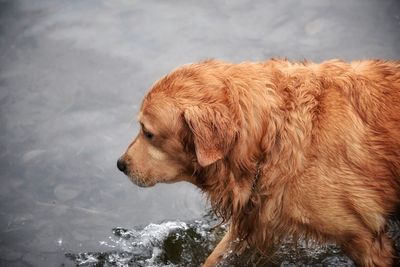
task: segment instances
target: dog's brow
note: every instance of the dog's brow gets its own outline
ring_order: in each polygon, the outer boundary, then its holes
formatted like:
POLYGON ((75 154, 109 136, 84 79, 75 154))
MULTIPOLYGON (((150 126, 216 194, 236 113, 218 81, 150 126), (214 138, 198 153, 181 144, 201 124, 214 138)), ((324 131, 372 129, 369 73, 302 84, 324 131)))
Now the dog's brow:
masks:
POLYGON ((137 119, 140 123, 141 122, 142 114, 142 112, 138 112, 140 113, 137 115, 137 119))
POLYGON ((143 130, 147 132, 151 132, 149 130, 142 121, 139 121, 140 124, 143 130))

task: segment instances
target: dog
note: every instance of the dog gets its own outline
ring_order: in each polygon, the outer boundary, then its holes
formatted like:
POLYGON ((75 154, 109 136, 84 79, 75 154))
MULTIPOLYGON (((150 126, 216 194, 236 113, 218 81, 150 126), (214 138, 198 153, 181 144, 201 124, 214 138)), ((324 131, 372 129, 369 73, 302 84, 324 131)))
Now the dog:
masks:
POLYGON ((393 242, 386 234, 387 219, 394 214, 399 206, 400 192, 400 61, 366 60, 347 63, 340 60, 330 60, 318 64, 311 62, 294 62, 278 59, 272 59, 265 62, 245 62, 236 64, 214 60, 208 60, 180 67, 156 82, 144 98, 138 118, 141 128, 140 132, 116 164, 137 186, 148 187, 160 183, 187 181, 197 186, 207 195, 216 214, 229 224, 229 230, 205 262, 203 266, 215 266, 229 248, 238 251, 245 247, 261 252, 278 245, 286 236, 299 236, 322 242, 336 242, 358 266, 393 266, 395 254, 393 242))

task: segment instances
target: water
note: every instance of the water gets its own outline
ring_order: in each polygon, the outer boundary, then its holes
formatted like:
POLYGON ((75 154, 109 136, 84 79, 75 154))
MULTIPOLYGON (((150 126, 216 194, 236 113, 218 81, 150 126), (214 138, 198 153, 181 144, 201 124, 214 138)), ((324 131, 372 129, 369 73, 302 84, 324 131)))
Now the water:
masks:
MULTIPOLYGON (((226 225, 215 226, 217 222, 214 217, 209 214, 201 219, 189 222, 169 221, 158 224, 150 224, 144 227, 138 227, 131 229, 119 227, 112 229, 112 235, 108 239, 100 242, 108 250, 105 252, 91 252, 67 253, 66 256, 78 266, 133 266, 137 267, 174 266, 200 266, 226 231, 226 225)), ((218 266, 282 266, 333 266, 350 267, 354 266, 351 260, 344 255, 338 247, 332 244, 323 246, 301 240, 295 244, 288 239, 282 245, 274 256, 267 259, 259 256, 251 257, 250 251, 238 256, 230 250, 218 266)))
POLYGON ((67 257, 74 261, 79 266, 85 266, 89 265, 98 266, 199 266, 206 255, 210 252, 215 241, 210 239, 210 226, 197 221, 190 223, 169 221, 159 224, 152 224, 148 225, 142 229, 136 229, 114 228, 112 234, 107 241, 100 242, 111 251, 99 253, 94 252, 88 253, 66 254, 67 257))
MULTIPOLYGON (((101 267, 114 266, 123 267, 127 266, 142 267, 155 267, 168 266, 172 267, 185 266, 200 266, 227 230, 227 226, 218 224, 218 221, 211 212, 198 220, 194 220, 189 222, 169 221, 158 224, 150 224, 144 227, 136 227, 132 229, 117 227, 112 230, 112 236, 100 243, 107 248, 107 252, 91 252, 67 253, 66 256, 78 266, 92 266, 101 267)), ((242 254, 238 255, 231 251, 226 254, 218 267, 241 266, 302 267, 355 267, 354 263, 334 244, 318 245, 312 241, 300 240, 294 243, 289 237, 271 258, 266 258, 259 255, 253 255, 250 251, 246 251, 242 254)), ((391 219, 388 232, 395 242, 396 250, 400 252, 400 235, 399 222, 391 219)))
POLYGON ((117 227, 112 230, 112 235, 106 240, 100 242, 103 246, 107 248, 108 252, 97 252, 69 253, 65 255, 79 266, 176 266, 198 266, 204 261, 204 257, 210 253, 218 240, 221 238, 225 230, 225 226, 214 227, 216 221, 209 215, 199 220, 194 220, 189 222, 175 221, 168 221, 158 224, 153 223, 143 227, 136 227, 132 229, 117 227))

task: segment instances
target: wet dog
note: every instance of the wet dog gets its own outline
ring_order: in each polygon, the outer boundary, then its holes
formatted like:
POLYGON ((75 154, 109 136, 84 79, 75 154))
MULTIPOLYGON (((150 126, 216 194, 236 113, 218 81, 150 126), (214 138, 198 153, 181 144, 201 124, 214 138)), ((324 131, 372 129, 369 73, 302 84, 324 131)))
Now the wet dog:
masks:
POLYGON ((136 184, 143 187, 152 186, 159 182, 170 183, 180 181, 191 182, 207 194, 215 211, 230 224, 230 229, 203 265, 214 266, 228 248, 240 251, 242 246, 264 251, 278 244, 286 236, 301 236, 322 242, 331 241, 338 243, 359 266, 389 266, 393 264, 394 251, 392 242, 385 232, 388 217, 396 211, 400 198, 400 62, 372 60, 347 63, 337 60, 326 61, 320 64, 272 59, 262 63, 249 63, 233 64, 212 60, 184 66, 167 75, 155 84, 143 100, 139 117, 141 131, 118 161, 118 167, 136 184))

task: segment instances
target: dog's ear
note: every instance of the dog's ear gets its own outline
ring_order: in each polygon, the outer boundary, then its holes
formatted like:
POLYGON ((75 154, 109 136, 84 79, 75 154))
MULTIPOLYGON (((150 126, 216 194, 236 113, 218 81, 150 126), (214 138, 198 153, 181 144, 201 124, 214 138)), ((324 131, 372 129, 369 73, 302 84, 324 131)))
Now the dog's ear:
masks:
POLYGON ((236 138, 238 132, 238 128, 232 119, 229 112, 228 108, 224 106, 216 106, 205 105, 203 106, 196 106, 188 107, 184 112, 184 117, 193 135, 193 136, 197 159, 199 164, 204 167, 209 165, 224 157, 227 154, 236 138))

